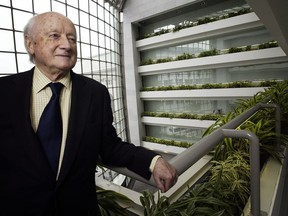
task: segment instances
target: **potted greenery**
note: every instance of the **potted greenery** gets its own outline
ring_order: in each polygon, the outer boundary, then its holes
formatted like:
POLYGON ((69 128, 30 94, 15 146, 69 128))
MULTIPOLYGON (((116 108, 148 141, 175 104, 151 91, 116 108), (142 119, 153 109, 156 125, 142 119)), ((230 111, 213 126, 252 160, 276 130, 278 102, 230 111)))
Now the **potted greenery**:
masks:
POLYGON ((254 50, 264 49, 278 47, 278 42, 274 40, 263 43, 238 47, 232 47, 228 49, 224 49, 220 50, 215 49, 203 51, 197 54, 184 53, 184 54, 174 57, 176 58, 170 58, 172 57, 158 59, 154 60, 150 59, 142 61, 140 64, 140 66, 155 64, 170 62, 175 61, 191 59, 196 58, 200 58, 209 56, 222 55, 232 53, 242 52, 254 50))
MULTIPOLYGON (((154 196, 148 191, 143 192, 143 196, 141 198, 141 202, 144 207, 144 216, 159 216, 166 215, 183 216, 204 215, 211 216, 232 215, 230 216, 240 215, 250 195, 250 177, 249 154, 249 143, 243 139, 231 139, 226 138, 220 143, 216 147, 211 153, 213 156, 212 167, 202 181, 188 189, 187 193, 174 203, 170 203, 166 197, 160 197, 156 203, 154 200, 154 196)), ((210 133, 232 119, 236 116, 260 102, 269 103, 277 103, 282 109, 281 118, 284 122, 287 121, 288 113, 288 82, 280 82, 257 94, 252 99, 239 100, 234 110, 216 121, 214 125, 207 129, 205 135, 210 133)), ((239 129, 250 130, 258 136, 260 143, 261 158, 263 162, 268 157, 273 157, 279 159, 283 156, 281 151, 278 151, 275 147, 277 136, 275 129, 275 122, 274 111, 270 109, 264 109, 259 111, 239 127, 239 129)), ((287 135, 280 135, 281 146, 287 145, 288 141, 287 135)))
POLYGON ((221 15, 210 17, 212 16, 207 16, 203 18, 199 18, 198 20, 194 21, 190 21, 186 20, 182 23, 178 25, 177 25, 171 29, 162 29, 159 31, 152 33, 144 35, 143 39, 161 35, 167 33, 180 31, 180 30, 192 27, 209 23, 220 20, 230 18, 236 16, 241 15, 252 12, 252 8, 243 8, 224 14, 220 13, 221 15))
POLYGON ((133 203, 134 202, 127 197, 121 194, 114 191, 108 190, 104 190, 98 187, 97 186, 96 192, 97 190, 98 210, 97 215, 106 216, 110 216, 114 215, 121 216, 130 216, 129 211, 125 208, 119 205, 118 201, 120 201, 129 205, 133 203))
MULTIPOLYGON (((217 145, 211 153, 213 155, 212 166, 208 173, 203 178, 200 182, 188 189, 187 193, 175 202, 170 203, 168 198, 158 193, 159 198, 156 203, 153 193, 144 191, 140 200, 144 208, 144 216, 162 216, 166 215, 181 216, 221 216, 228 215, 232 216, 241 215, 244 206, 250 195, 250 177, 249 154, 249 143, 243 139, 227 139, 217 145)), ((288 116, 288 81, 276 83, 269 88, 249 99, 239 100, 235 109, 226 115, 220 118, 208 129, 204 135, 211 133, 215 129, 229 121, 239 114, 260 102, 271 103, 276 103, 280 106, 282 111, 281 116, 282 121, 287 122, 288 116)), ((274 145, 276 139, 275 126, 275 120, 273 110, 269 109, 264 109, 259 111, 239 127, 238 129, 249 130, 255 133, 258 137, 260 141, 261 158, 265 160, 267 156, 280 159, 282 156, 282 152, 277 151, 274 145)), ((116 215, 122 216, 129 215, 128 210, 120 206, 117 202, 117 200, 131 204, 131 199, 113 191, 97 189, 98 204, 100 212, 98 212, 101 216, 116 215)), ((288 135, 280 135, 282 147, 288 144, 288 135)))

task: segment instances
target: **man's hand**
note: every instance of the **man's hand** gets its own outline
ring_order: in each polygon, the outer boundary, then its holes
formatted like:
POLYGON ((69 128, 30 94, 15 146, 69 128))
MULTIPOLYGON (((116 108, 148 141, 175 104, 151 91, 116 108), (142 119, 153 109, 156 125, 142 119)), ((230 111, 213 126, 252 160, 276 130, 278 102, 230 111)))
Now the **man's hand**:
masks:
POLYGON ((157 159, 157 160, 153 170, 153 174, 154 180, 157 186, 161 191, 163 193, 167 191, 169 189, 177 182, 177 178, 178 178, 176 169, 161 157, 157 159))

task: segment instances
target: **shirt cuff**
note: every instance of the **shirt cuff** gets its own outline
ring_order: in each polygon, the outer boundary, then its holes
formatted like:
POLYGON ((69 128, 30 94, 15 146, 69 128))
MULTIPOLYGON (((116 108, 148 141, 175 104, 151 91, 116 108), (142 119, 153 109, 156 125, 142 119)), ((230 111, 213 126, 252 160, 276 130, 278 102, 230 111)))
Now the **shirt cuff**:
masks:
POLYGON ((150 172, 153 173, 154 168, 157 160, 161 157, 160 155, 156 155, 152 160, 149 167, 150 172))

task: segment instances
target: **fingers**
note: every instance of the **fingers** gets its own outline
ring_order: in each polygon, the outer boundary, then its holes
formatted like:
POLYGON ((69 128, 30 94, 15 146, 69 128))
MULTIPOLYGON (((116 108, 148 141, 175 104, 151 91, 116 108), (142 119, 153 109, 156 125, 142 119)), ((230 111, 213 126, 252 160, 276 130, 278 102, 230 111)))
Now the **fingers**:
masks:
POLYGON ((156 185, 159 190, 161 190, 162 193, 166 192, 167 190, 165 186, 165 182, 162 180, 158 178, 154 178, 155 180, 156 185))
POLYGON ((162 158, 159 158, 156 163, 153 171, 153 175, 156 185, 161 191, 161 192, 165 192, 170 189, 170 188, 176 184, 178 178, 176 169, 172 166, 166 161, 162 158))
POLYGON ((158 189, 160 189, 162 193, 166 192, 177 183, 178 177, 176 174, 175 178, 168 179, 170 178, 164 179, 159 179, 155 180, 156 186, 157 184, 158 189))

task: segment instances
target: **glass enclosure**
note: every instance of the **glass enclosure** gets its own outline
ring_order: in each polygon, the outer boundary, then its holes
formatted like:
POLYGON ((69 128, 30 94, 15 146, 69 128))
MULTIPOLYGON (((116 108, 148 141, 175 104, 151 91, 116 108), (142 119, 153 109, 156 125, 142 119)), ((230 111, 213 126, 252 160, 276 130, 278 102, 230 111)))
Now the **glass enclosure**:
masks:
POLYGON ((180 44, 176 46, 166 47, 160 48, 156 50, 150 50, 141 52, 141 62, 146 61, 150 59, 154 60, 166 58, 175 58, 180 55, 187 54, 193 54, 197 55, 204 51, 214 50, 212 49, 220 50, 231 49, 229 48, 238 47, 252 45, 258 45, 256 44, 266 43, 273 40, 273 39, 266 29, 262 28, 256 30, 247 32, 243 31, 237 35, 233 34, 218 36, 220 37, 211 38, 203 40, 190 43, 180 44))
POLYGON ((185 113, 201 115, 206 114, 225 114, 231 111, 235 102, 234 100, 162 100, 160 101, 144 101, 144 108, 146 112, 158 112, 173 113, 177 114, 181 113, 185 113))
POLYGON ((194 128, 177 127, 171 126, 155 126, 147 125, 145 126, 146 130, 146 136, 150 136, 155 138, 162 139, 173 140, 183 142, 187 142, 192 144, 198 141, 202 138, 202 136, 206 129, 194 128))
POLYGON ((77 33, 78 60, 76 65, 73 70, 75 72, 94 79, 106 85, 111 95, 113 112, 115 117, 114 122, 118 134, 122 139, 126 140, 126 131, 122 89, 122 76, 120 62, 120 12, 108 3, 103 0, 89 0, 85 1, 71 0, 67 1, 61 0, 1 0, 0 5, 1 20, 0 21, 0 61, 1 65, 0 70, 0 76, 4 76, 22 72, 31 69, 34 65, 30 62, 24 46, 23 31, 24 26, 33 15, 48 11, 53 11, 61 13, 71 19, 75 25, 77 33))
POLYGON ((164 73, 152 75, 148 75, 142 76, 142 83, 143 87, 164 86, 190 85, 226 83, 240 81, 252 81, 277 80, 286 80, 288 77, 287 73, 288 69, 288 62, 283 63, 261 64, 244 66, 221 68, 200 70, 183 72, 171 73, 164 73))

